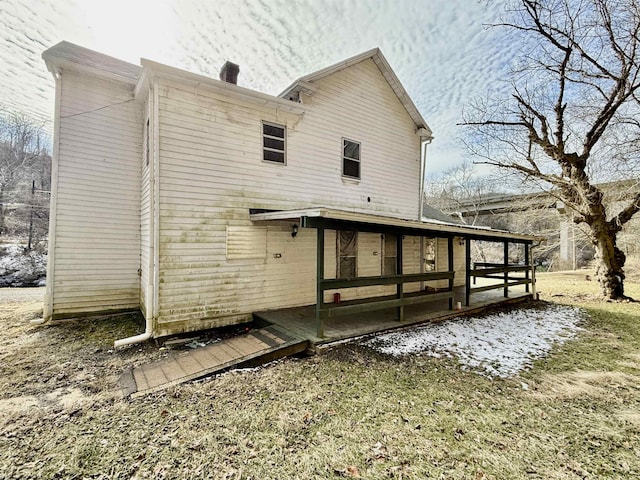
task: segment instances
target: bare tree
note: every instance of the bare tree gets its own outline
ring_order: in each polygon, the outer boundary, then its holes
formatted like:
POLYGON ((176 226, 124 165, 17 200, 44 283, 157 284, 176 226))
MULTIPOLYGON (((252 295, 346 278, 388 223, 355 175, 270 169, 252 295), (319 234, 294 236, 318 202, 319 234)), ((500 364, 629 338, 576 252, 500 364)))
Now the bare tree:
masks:
POLYGON ((558 197, 571 213, 573 222, 585 225, 596 252, 596 275, 604 297, 611 299, 624 299, 624 273, 625 255, 616 245, 617 234, 640 209, 640 188, 637 180, 640 169, 640 98, 637 93, 640 86, 640 8, 638 0, 514 0, 505 15, 504 21, 494 26, 504 27, 512 42, 521 42, 522 52, 509 80, 512 92, 509 98, 477 103, 465 115, 463 124, 473 129, 468 143, 473 152, 484 158, 481 162, 519 173, 524 180, 558 197), (632 180, 623 200, 610 201, 598 185, 602 180, 632 180))
POLYGON ((29 215, 33 221, 34 206, 38 208, 38 214, 42 210, 41 199, 35 196, 37 186, 38 192, 49 189, 50 165, 50 158, 47 152, 42 126, 37 124, 24 115, 0 111, 0 236, 8 234, 7 219, 11 211, 16 210, 12 207, 25 206, 32 207, 29 215))
MULTIPOLYGON (((490 219, 485 216, 484 208, 487 198, 499 193, 503 190, 491 177, 481 174, 476 166, 470 161, 465 161, 461 164, 450 168, 438 175, 430 177, 426 183, 426 196, 425 200, 428 205, 456 218, 461 223, 467 225, 477 225, 482 216, 481 224, 485 224, 490 219)), ((482 242, 473 242, 474 258, 480 261, 487 261, 485 249, 482 242)))

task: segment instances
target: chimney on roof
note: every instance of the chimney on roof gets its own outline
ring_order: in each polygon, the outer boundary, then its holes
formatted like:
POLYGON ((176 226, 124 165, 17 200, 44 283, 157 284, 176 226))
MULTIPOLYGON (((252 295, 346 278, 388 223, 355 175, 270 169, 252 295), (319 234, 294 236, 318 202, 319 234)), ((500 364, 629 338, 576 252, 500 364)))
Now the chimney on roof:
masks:
POLYGON ((226 61, 222 67, 219 76, 220 80, 228 83, 237 84, 237 80, 239 71, 239 67, 238 65, 228 61, 226 61))

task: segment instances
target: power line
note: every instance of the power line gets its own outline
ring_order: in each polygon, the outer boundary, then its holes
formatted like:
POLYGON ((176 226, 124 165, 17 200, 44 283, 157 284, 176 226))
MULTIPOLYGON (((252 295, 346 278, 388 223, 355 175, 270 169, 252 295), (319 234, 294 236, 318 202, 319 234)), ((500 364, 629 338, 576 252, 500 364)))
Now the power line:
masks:
POLYGON ((77 113, 61 116, 60 118, 64 119, 87 114, 96 112, 110 107, 119 105, 135 101, 135 99, 129 99, 124 101, 118 102, 100 107, 95 109, 77 113))

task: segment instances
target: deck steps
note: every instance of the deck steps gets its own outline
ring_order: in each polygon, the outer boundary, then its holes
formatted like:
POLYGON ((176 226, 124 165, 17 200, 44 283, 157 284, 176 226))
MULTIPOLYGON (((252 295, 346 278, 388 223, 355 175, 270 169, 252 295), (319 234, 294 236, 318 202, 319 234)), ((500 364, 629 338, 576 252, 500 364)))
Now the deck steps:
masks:
POLYGON ((307 349, 309 343, 307 339, 299 338, 275 325, 270 325, 259 329, 186 352, 181 353, 166 359, 129 369, 120 377, 119 384, 123 396, 133 398, 160 391, 173 386, 213 374, 229 368, 248 365, 256 365, 301 352, 307 349))

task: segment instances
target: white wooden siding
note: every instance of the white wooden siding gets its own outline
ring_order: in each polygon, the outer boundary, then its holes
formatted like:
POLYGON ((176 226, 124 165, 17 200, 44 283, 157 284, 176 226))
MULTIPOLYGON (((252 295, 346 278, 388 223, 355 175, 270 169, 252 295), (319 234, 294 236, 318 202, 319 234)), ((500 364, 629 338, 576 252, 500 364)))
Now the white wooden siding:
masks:
POLYGON ((53 268, 53 316, 60 316, 86 312, 139 307, 140 301, 138 270, 140 266, 141 151, 141 106, 132 99, 132 87, 64 70, 62 76, 58 162, 57 209, 55 251, 55 264, 53 268))
MULTIPOLYGON (((301 228, 296 238, 290 236, 292 221, 266 227, 266 257, 259 259, 226 258, 227 230, 250 233, 249 208, 285 209, 324 206, 412 219, 417 219, 420 150, 414 124, 373 62, 368 60, 320 80, 305 113, 300 116, 233 100, 207 89, 162 79, 159 91, 160 205, 159 219, 160 267, 158 335, 222 325, 248 320, 253 311, 315 303, 315 230, 301 228), (287 126, 287 166, 262 161, 262 121, 287 126), (361 182, 344 181, 341 174, 343 136, 361 143, 361 182)), ((380 248, 380 235, 360 234, 359 275, 380 275, 381 256, 371 254, 380 248)), ((326 276, 335 275, 335 234, 326 233, 326 276)), ((360 296, 390 289, 373 287, 353 290, 346 294, 360 296)))

